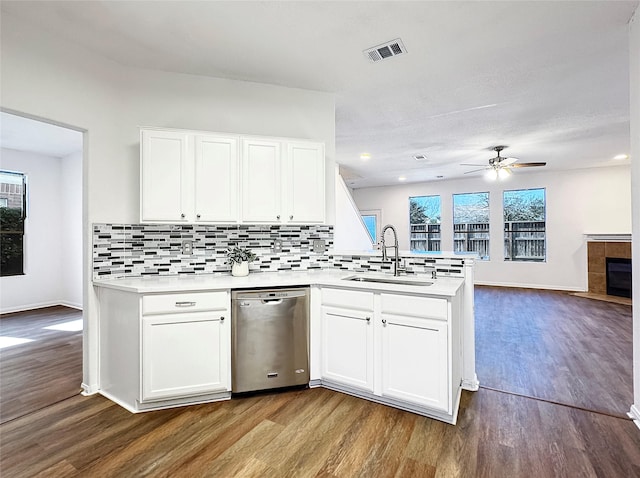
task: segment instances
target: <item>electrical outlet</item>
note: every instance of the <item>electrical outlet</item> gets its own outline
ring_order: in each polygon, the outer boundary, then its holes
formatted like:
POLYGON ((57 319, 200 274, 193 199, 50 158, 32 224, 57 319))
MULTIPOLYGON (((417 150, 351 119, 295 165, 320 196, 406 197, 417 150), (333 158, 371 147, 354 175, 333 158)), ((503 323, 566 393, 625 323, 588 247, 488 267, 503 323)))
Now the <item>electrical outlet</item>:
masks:
POLYGON ((316 253, 324 253, 326 250, 326 245, 325 240, 320 239, 316 239, 314 240, 313 241, 313 252, 316 253))
POLYGON ((282 252, 282 240, 280 239, 275 239, 272 245, 272 252, 277 253, 282 252))
POLYGON ((182 243, 182 254, 185 255, 191 255, 193 252, 193 242, 190 240, 184 240, 182 243))

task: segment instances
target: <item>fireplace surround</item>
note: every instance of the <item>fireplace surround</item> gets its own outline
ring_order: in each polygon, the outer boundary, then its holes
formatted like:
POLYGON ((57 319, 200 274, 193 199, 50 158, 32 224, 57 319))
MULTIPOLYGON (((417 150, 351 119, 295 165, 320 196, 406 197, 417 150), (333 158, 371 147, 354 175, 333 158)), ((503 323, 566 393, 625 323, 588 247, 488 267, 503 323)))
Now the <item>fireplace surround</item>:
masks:
MULTIPOLYGON (((614 260, 609 263, 616 264, 622 264, 615 259, 631 260, 631 242, 611 241, 589 241, 587 244, 588 260, 588 292, 592 294, 604 295, 608 295, 607 288, 607 258, 614 260)), ((615 272, 619 272, 619 267, 614 265, 615 272)))

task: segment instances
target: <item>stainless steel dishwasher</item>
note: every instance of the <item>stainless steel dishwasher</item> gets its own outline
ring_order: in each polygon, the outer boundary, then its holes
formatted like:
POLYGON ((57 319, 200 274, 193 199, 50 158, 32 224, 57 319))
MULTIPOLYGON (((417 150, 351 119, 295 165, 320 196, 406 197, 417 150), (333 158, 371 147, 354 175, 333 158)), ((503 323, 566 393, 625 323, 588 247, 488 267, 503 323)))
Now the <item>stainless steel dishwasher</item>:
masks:
POLYGON ((242 291, 232 291, 232 392, 236 393, 308 384, 309 378, 309 288, 304 288, 242 291))

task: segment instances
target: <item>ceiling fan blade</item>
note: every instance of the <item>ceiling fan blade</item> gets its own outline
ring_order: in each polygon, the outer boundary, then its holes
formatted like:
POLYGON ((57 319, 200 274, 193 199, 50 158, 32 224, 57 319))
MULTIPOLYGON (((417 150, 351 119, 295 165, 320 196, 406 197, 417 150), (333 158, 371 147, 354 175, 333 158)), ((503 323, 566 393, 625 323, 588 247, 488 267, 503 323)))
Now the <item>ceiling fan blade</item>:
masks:
POLYGON ((527 163, 515 163, 510 165, 509 167, 511 168, 532 167, 546 166, 546 162, 531 162, 527 163))
POLYGON ((464 174, 476 173, 475 172, 486 170, 491 168, 488 167, 485 167, 481 168, 465 172, 464 174))
POLYGON ((508 157, 501 160, 500 163, 501 166, 508 166, 514 164, 517 160, 518 162, 518 158, 510 157, 508 157))

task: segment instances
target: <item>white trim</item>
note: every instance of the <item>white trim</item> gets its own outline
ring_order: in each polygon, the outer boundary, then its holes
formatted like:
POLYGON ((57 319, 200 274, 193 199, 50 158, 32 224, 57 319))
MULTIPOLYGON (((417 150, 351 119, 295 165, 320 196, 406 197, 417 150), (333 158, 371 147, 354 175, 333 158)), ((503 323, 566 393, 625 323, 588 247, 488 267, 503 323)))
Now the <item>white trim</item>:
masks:
POLYGON ((632 419, 638 428, 640 428, 640 409, 634 404, 630 406, 630 410, 627 415, 632 419))
POLYGON ((99 391, 98 385, 97 384, 89 385, 83 382, 81 385, 82 391, 81 390, 81 395, 85 396, 89 396, 97 394, 99 391))
POLYGON ((462 390, 463 389, 468 391, 472 391, 474 392, 479 390, 480 384, 476 374, 475 373, 473 379, 469 380, 470 379, 463 379, 461 383, 462 390))
POLYGON ((71 304, 64 301, 58 300, 50 301, 32 304, 26 304, 19 306, 12 307, 5 309, 0 309, 0 314, 6 314, 18 312, 22 312, 44 308, 58 306, 63 306, 81 310, 83 309, 82 305, 78 304, 71 304))
POLYGON ((632 242, 632 237, 631 233, 615 233, 613 234, 585 234, 586 240, 589 242, 632 242))
POLYGON ((525 284, 519 283, 497 282, 487 281, 475 281, 474 285, 493 286, 503 287, 520 288, 536 289, 543 290, 553 290, 573 292, 586 292, 588 291, 581 287, 560 286, 554 285, 525 284))

